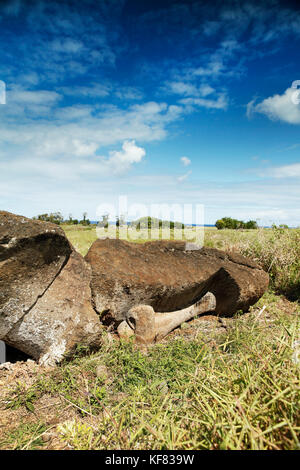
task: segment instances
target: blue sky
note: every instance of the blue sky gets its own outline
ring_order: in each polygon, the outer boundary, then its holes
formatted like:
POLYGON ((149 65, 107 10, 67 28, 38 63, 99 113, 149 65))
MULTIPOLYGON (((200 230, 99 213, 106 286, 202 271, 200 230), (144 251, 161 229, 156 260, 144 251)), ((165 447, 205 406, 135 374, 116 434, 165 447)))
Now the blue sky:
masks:
POLYGON ((205 223, 210 224, 224 216, 258 220, 259 224, 286 223, 292 226, 300 226, 300 106, 296 89, 291 84, 299 79, 300 10, 290 2, 268 1, 263 2, 135 1, 131 0, 71 1, 43 1, 9 0, 0 4, 0 31, 1 43, 0 78, 6 85, 6 104, 0 104, 0 204, 2 209, 29 216, 51 211, 60 211, 66 216, 81 217, 84 211, 94 221, 99 204, 116 202, 118 195, 128 195, 128 203, 204 204, 205 223))

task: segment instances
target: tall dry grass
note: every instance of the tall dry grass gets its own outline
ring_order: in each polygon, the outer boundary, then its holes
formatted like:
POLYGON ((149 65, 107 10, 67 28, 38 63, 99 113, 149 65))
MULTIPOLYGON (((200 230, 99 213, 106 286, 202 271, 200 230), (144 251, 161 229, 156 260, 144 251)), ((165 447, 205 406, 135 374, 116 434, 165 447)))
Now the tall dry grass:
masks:
POLYGON ((271 229, 264 229, 241 231, 232 230, 208 231, 205 234, 205 246, 221 249, 230 252, 235 251, 256 261, 263 269, 269 273, 271 282, 271 287, 277 292, 285 295, 292 300, 299 299, 300 295, 300 229, 288 229, 275 228, 271 229))

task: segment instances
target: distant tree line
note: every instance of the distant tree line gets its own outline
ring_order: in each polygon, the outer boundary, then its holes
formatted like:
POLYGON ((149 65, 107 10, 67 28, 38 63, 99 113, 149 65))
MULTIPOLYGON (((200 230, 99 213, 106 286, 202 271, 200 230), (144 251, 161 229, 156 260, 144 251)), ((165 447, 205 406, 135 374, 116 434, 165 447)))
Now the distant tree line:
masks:
POLYGON ((256 221, 252 220, 250 220, 247 222, 242 221, 228 217, 224 217, 224 218, 217 220, 215 224, 216 228, 220 230, 223 229, 258 229, 258 226, 256 221))
POLYGON ((131 226, 134 226, 136 229, 147 228, 149 229, 154 228, 158 229, 171 227, 169 228, 172 229, 184 229, 184 224, 180 222, 176 222, 163 220, 148 216, 150 217, 143 217, 135 221, 131 222, 131 226))
POLYGON ((64 222, 69 225, 76 225, 80 224, 86 226, 90 225, 91 222, 90 221, 87 217, 87 212, 84 212, 83 215, 83 219, 78 221, 78 219, 74 219, 72 218, 72 214, 69 215, 69 219, 64 222))
POLYGON ((39 214, 38 216, 34 217, 33 216, 33 220, 38 220, 50 222, 59 225, 62 223, 65 223, 69 225, 76 225, 80 224, 86 226, 90 225, 90 221, 91 220, 87 219, 87 214, 85 211, 83 214, 83 219, 79 221, 78 219, 73 219, 71 214, 69 215, 69 219, 65 220, 60 212, 54 212, 56 213, 51 213, 39 214))
POLYGON ((63 217, 61 213, 60 212, 56 212, 54 213, 49 213, 51 214, 45 213, 46 214, 41 214, 35 217, 33 217, 33 220, 38 220, 50 222, 55 224, 60 225, 63 221, 63 217))

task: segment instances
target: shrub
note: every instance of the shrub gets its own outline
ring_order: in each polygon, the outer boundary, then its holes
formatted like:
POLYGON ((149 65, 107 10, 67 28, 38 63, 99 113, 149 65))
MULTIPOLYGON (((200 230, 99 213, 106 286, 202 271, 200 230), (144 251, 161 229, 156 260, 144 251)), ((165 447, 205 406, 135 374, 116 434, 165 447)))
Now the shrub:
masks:
POLYGON ((37 217, 33 217, 33 220, 40 220, 50 222, 59 225, 63 222, 63 217, 61 213, 60 212, 57 212, 48 214, 47 213, 38 215, 37 217))
POLYGON ((231 229, 257 229, 258 227, 256 221, 251 220, 247 222, 245 222, 235 219, 233 219, 229 217, 225 217, 216 221, 215 226, 219 229, 226 229, 224 228, 231 229))

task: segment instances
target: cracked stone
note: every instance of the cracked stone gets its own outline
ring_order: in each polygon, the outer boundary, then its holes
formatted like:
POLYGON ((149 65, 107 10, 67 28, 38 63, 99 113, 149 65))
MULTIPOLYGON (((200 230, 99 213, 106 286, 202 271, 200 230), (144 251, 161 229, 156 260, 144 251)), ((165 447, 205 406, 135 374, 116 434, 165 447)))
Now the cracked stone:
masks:
POLYGON ((29 219, 2 211, 0 215, 0 338, 8 344, 24 352, 44 365, 51 365, 62 360, 63 356, 72 354, 78 344, 92 348, 100 346, 101 328, 98 316, 92 307, 90 286, 91 270, 80 254, 76 252, 65 236, 61 228, 53 224, 29 219))

